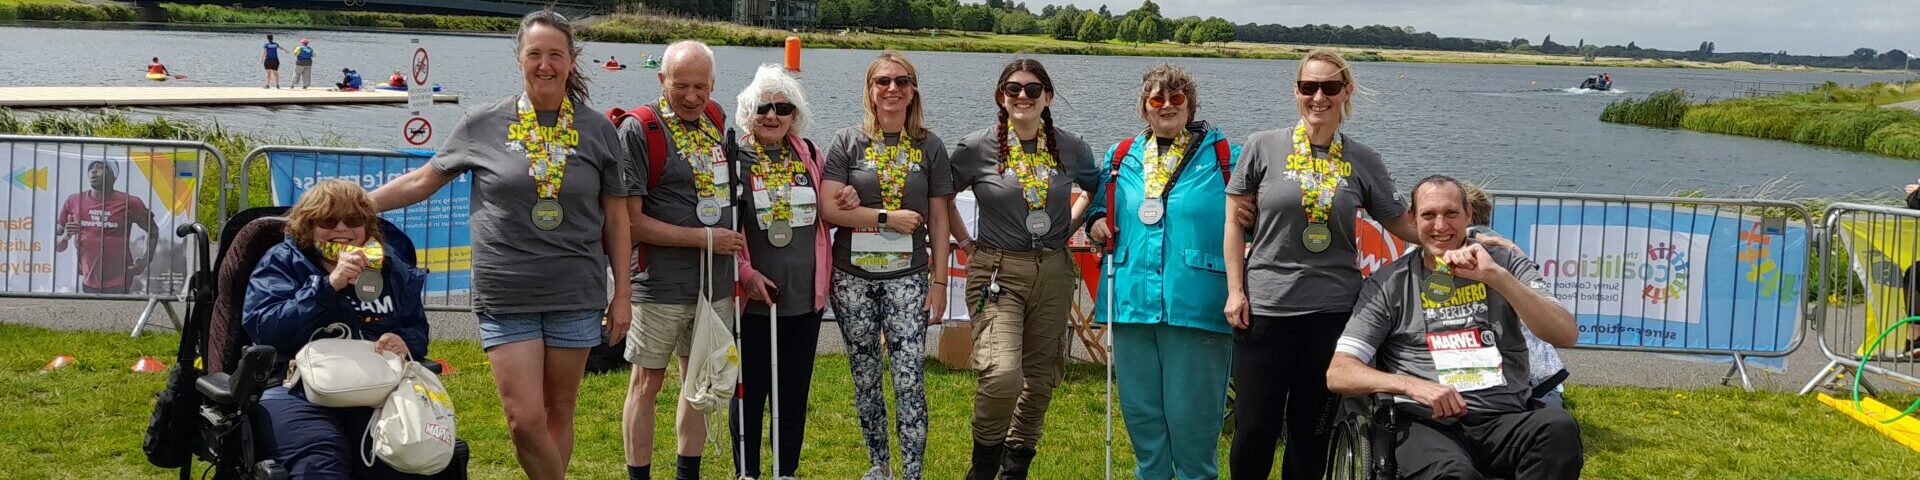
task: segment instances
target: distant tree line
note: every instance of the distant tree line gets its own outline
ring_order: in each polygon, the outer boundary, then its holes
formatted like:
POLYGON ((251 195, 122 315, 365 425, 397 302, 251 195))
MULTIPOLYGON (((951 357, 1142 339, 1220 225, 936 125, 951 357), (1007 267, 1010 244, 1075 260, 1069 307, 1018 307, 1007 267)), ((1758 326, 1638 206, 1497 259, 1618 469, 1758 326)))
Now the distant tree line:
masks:
MULTIPOLYGON (((1158 4, 1147 0, 1138 8, 1115 16, 1104 4, 1095 9, 1082 9, 1072 4, 1063 6, 1045 5, 1036 14, 1023 2, 994 0, 966 5, 957 0, 819 0, 818 11, 821 28, 940 29, 1011 34, 1045 34, 1057 39, 1091 42, 1118 41, 1136 44, 1168 41, 1191 44, 1235 41, 1316 45, 1333 45, 1473 52, 1499 52, 1572 56, 1705 61, 1718 63, 1742 61, 1758 64, 1801 65, 1813 67, 1898 69, 1907 65, 1908 53, 1897 49, 1884 52, 1862 47, 1849 56, 1790 55, 1786 51, 1719 53, 1711 41, 1703 41, 1696 49, 1684 51, 1641 48, 1635 44, 1602 46, 1587 43, 1582 39, 1572 46, 1556 43, 1549 34, 1536 45, 1524 37, 1504 41, 1440 36, 1408 26, 1369 25, 1361 27, 1312 24, 1293 27, 1276 24, 1233 24, 1219 17, 1165 18, 1158 4)), ((716 19, 731 19, 734 0, 590 0, 604 6, 640 4, 653 11, 716 19)))

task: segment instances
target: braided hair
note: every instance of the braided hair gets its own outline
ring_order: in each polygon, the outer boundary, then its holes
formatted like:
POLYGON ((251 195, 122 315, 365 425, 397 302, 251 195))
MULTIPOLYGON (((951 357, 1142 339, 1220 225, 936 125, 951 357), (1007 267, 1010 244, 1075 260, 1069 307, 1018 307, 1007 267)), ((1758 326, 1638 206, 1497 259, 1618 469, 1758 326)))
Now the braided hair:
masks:
MULTIPOLYGON (((995 103, 998 111, 996 126, 997 137, 996 141, 1000 144, 999 157, 1003 162, 1008 159, 1014 146, 1006 142, 1009 114, 1002 102, 1004 94, 1000 86, 1005 84, 1012 75, 1019 72, 1027 72, 1035 76, 1043 87, 1045 95, 1056 96, 1053 82, 1042 64, 1035 59, 1018 59, 1008 64, 1003 70, 994 88, 995 103)), ((1041 113, 1046 140, 1044 147, 1049 154, 1057 158, 1059 153, 1057 142, 1058 137, 1050 107, 1043 109, 1041 113)))

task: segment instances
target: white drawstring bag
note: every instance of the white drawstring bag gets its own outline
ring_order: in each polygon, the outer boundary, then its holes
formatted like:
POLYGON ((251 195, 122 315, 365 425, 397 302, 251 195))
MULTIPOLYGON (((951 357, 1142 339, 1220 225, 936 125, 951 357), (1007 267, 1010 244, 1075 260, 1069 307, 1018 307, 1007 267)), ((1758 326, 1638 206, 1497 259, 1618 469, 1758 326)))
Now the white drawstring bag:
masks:
POLYGON ((381 405, 402 379, 403 366, 406 360, 390 352, 377 351, 372 341, 338 338, 312 339, 295 356, 289 367, 289 373, 283 384, 290 389, 297 387, 303 388, 309 402, 324 407, 375 407, 381 405))
POLYGON ((708 250, 703 255, 701 269, 701 291, 695 307, 694 334, 690 347, 690 356, 682 387, 683 396, 695 410, 707 415, 713 415, 725 409, 736 391, 740 367, 740 355, 728 325, 717 314, 711 301, 712 256, 711 251, 712 239, 710 230, 707 235, 708 250))
MULTIPOLYGON (((445 388, 436 375, 416 362, 409 362, 404 379, 372 417, 368 427, 372 438, 371 447, 375 458, 400 472, 433 476, 447 467, 455 454, 456 420, 453 406, 445 388)), ((374 460, 363 456, 363 463, 371 468, 374 460)))

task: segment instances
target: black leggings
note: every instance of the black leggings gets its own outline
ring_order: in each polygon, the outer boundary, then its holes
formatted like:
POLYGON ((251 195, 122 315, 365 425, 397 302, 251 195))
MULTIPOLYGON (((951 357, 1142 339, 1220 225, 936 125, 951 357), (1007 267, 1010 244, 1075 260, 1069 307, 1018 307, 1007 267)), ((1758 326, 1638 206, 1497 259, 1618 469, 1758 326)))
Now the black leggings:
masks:
POLYGON ((1286 317, 1251 316, 1248 329, 1235 331, 1232 367, 1236 395, 1235 425, 1229 460, 1231 478, 1259 480, 1269 478, 1275 450, 1283 435, 1286 441, 1281 478, 1288 480, 1317 480, 1323 476, 1330 427, 1338 398, 1327 391, 1326 374, 1335 345, 1347 322, 1349 311, 1286 317))
MULTIPOLYGON (((817 310, 804 315, 780 317, 778 333, 780 416, 778 425, 779 469, 778 476, 793 476, 798 466, 804 434, 810 385, 822 316, 822 311, 817 310)), ((742 465, 738 454, 745 454, 746 468, 739 476, 760 477, 760 451, 763 416, 772 383, 770 332, 770 322, 764 312, 765 304, 754 303, 749 306, 750 311, 757 306, 764 313, 758 315, 750 313, 743 315, 741 332, 744 387, 742 398, 733 402, 731 414, 735 445, 739 445, 740 420, 746 420, 746 450, 736 449, 735 466, 742 465), (742 402, 746 411, 741 413, 742 402)))

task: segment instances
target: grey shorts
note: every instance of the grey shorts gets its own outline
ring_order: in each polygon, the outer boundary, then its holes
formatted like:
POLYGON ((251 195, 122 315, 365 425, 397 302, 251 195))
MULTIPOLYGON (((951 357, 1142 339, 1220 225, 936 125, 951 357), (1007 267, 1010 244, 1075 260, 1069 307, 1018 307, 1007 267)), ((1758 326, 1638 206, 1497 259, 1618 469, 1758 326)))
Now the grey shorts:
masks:
POLYGON ((533 340, 543 340, 546 347, 586 349, 602 343, 602 320, 604 309, 589 309, 585 310, 504 314, 478 313, 483 349, 490 349, 496 346, 533 340))
MULTIPOLYGON (((625 358, 630 362, 644 369, 664 370, 673 358, 686 358, 690 354, 696 306, 643 303, 634 303, 632 307, 632 317, 626 341, 625 358)), ((731 328, 734 304, 731 298, 711 302, 716 314, 731 328)))

